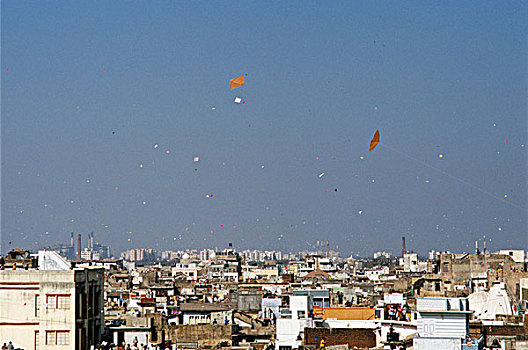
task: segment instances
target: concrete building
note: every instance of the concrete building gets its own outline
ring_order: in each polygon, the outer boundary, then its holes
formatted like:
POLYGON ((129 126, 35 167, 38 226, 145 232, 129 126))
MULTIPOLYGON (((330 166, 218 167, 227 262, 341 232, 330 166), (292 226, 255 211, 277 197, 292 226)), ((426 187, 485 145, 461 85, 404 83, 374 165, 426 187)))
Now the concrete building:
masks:
POLYGON ((185 264, 179 263, 177 264, 171 268, 172 276, 176 276, 179 273, 186 275, 188 280, 197 281, 198 279, 199 273, 201 269, 196 265, 198 264, 193 263, 185 264))
POLYGON ((428 252, 428 259, 431 261, 436 261, 439 257, 441 253, 434 250, 432 250, 428 252))
POLYGON ((387 266, 382 266, 384 267, 379 267, 375 269, 373 269, 365 270, 365 275, 370 281, 374 281, 375 282, 380 281, 382 275, 383 276, 388 276, 389 274, 389 267, 387 266))
POLYGON ((419 261, 417 253, 406 253, 403 255, 403 259, 402 263, 404 270, 404 272, 420 272, 423 267, 419 264, 419 261))
POLYGON ((304 329, 314 327, 313 312, 313 298, 309 295, 291 295, 289 298, 289 307, 281 309, 281 317, 277 319, 276 330, 276 350, 290 350, 299 348, 303 343, 304 333, 304 329))
POLYGON ((157 327, 156 337, 157 341, 153 341, 153 343, 159 343, 163 340, 170 341, 174 344, 176 349, 219 349, 223 346, 229 346, 232 344, 233 334, 233 327, 231 324, 227 325, 221 324, 216 325, 210 324, 197 324, 193 325, 164 325, 161 327, 157 327))
POLYGON ((495 320, 498 315, 514 315, 513 308, 510 302, 510 297, 508 294, 504 283, 497 282, 492 285, 489 292, 481 291, 470 294, 468 298, 469 302, 469 309, 474 312, 474 316, 478 319, 483 320, 495 320))
POLYGON ((242 260, 240 256, 234 249, 230 247, 220 252, 216 252, 215 255, 214 262, 208 268, 207 274, 207 278, 211 280, 227 281, 238 282, 242 279, 242 260))
POLYGON ((180 254, 177 252, 169 250, 165 251, 164 250, 161 254, 161 259, 164 260, 174 260, 180 258, 180 254))
POLYGON ((32 269, 37 268, 38 264, 38 258, 31 255, 29 251, 22 250, 18 249, 13 249, 6 255, 5 259, 0 256, 0 269, 32 269))
POLYGON ((41 350, 54 349, 59 345, 61 349, 84 350, 100 342, 104 324, 103 301, 104 270, 100 269, 76 269, 67 271, 51 270, 0 270, 0 339, 5 342, 12 341, 15 347, 25 349, 37 349, 41 350))
POLYGON ((133 344, 136 338, 139 344, 148 344, 152 339, 151 335, 153 330, 154 330, 152 317, 139 317, 132 315, 126 315, 124 319, 124 325, 108 327, 113 335, 113 340, 114 344, 133 344))
POLYGON ((201 251, 200 252, 200 260, 203 261, 209 261, 215 258, 215 251, 211 249, 205 249, 201 251))
POLYGON ((183 303, 179 305, 181 314, 179 321, 184 325, 206 324, 225 325, 233 324, 233 312, 234 308, 231 304, 217 303, 183 303))
POLYGON ((314 309, 314 319, 331 320, 371 320, 375 318, 375 309, 367 307, 335 307, 323 308, 315 306, 314 309))
POLYGON ((313 303, 312 306, 313 309, 313 306, 323 307, 330 307, 330 293, 328 290, 312 289, 303 289, 301 290, 297 290, 293 291, 293 295, 295 296, 300 295, 306 295, 311 296, 311 299, 313 303))
MULTIPOLYGON (((514 269, 520 271, 525 268, 523 262, 518 263, 508 254, 493 254, 489 255, 483 254, 441 254, 438 262, 439 266, 439 272, 444 280, 447 279, 451 280, 454 284, 461 281, 464 282, 468 280, 473 281, 473 279, 480 280, 487 274, 489 270, 494 271, 503 270, 508 271, 514 269)), ((486 284, 485 288, 489 288, 486 284)))
POLYGON ((472 313, 468 307, 468 300, 465 298, 417 298, 417 329, 418 335, 413 338, 413 346, 415 350, 428 350, 432 349, 453 350, 460 350, 465 342, 469 335, 469 319, 472 313))
POLYGON ((155 252, 153 249, 141 248, 137 248, 133 249, 130 249, 126 251, 121 253, 121 257, 126 260, 133 261, 154 260, 156 256, 155 252))
POLYGON ((528 278, 521 278, 519 284, 520 292, 520 296, 519 300, 525 310, 528 309, 528 278))
POLYGON ((51 246, 50 246, 43 248, 47 251, 53 251, 68 259, 73 260, 77 257, 76 256, 74 248, 73 243, 71 245, 63 244, 59 244, 51 246))
POLYGON ((274 321, 280 317, 280 308, 282 300, 281 298, 263 298, 261 302, 262 303, 261 310, 259 313, 259 317, 262 319, 270 319, 274 321))
POLYGON ((382 251, 378 251, 373 254, 373 258, 375 259, 382 258, 390 259, 391 258, 391 254, 390 252, 382 251))
POLYGON ((496 254, 503 255, 507 255, 511 257, 516 263, 524 263, 525 261, 525 251, 523 250, 498 250, 500 251, 496 254))
POLYGON ((82 251, 81 252, 81 260, 90 260, 88 261, 95 260, 100 260, 101 257, 100 253, 99 253, 88 248, 86 248, 82 251))
POLYGON ((252 289, 240 290, 236 291, 231 291, 229 294, 229 300, 235 307, 238 311, 252 313, 256 313, 260 311, 262 306, 262 292, 257 289, 252 289))
POLYGON ((377 328, 351 328, 347 327, 340 328, 319 327, 315 328, 304 328, 304 344, 316 348, 343 349, 368 349, 376 347, 377 343, 377 328))
POLYGON ((38 253, 38 270, 70 270, 72 264, 68 260, 55 251, 40 250, 38 253))

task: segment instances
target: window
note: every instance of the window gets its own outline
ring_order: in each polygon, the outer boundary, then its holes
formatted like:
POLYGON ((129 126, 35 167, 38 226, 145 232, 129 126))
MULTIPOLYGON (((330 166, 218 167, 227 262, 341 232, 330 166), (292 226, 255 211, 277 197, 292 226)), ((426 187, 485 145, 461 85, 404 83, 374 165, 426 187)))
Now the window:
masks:
POLYGON ((449 264, 448 262, 444 262, 443 265, 443 272, 449 272, 449 264))
POLYGON ((34 349, 37 350, 39 349, 39 331, 35 331, 34 334, 34 349))
POLYGON ((40 304, 40 298, 38 294, 36 295, 35 296, 35 317, 39 318, 40 304))
POLYGON ((298 312, 298 316, 299 320, 300 318, 304 318, 305 316, 305 311, 301 311, 303 310, 299 311, 298 312))
POLYGON ((70 295, 51 295, 51 294, 46 296, 46 301, 48 310, 49 309, 70 309, 70 295))
POLYGON ((68 295, 58 295, 57 298, 57 308, 60 309, 70 309, 70 296, 68 295))
POLYGON ((432 320, 423 320, 423 336, 426 337, 434 337, 435 335, 435 321, 434 319, 432 320))
POLYGON ((46 345, 68 345, 70 344, 69 339, 69 331, 46 331, 46 345))
POLYGON ((48 295, 47 294, 46 299, 47 308, 51 309, 55 309, 56 307, 56 295, 48 295))
POLYGON ((69 332, 67 331, 57 331, 56 336, 57 345, 69 345, 69 332))
POLYGON ((47 331, 46 334, 46 345, 55 345, 56 343, 56 332, 54 331, 47 331))

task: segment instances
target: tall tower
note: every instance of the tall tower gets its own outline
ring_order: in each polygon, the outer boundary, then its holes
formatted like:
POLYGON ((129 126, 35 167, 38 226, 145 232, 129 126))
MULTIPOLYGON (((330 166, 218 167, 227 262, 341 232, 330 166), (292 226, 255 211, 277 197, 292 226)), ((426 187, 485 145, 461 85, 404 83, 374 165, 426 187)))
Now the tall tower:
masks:
POLYGON ((77 242, 77 258, 80 262, 81 258, 81 235, 79 232, 77 242))
POLYGON ((74 232, 71 232, 71 236, 70 243, 71 248, 75 247, 74 246, 74 232))
POLYGON ((93 252, 94 246, 94 234, 95 233, 91 232, 90 239, 90 250, 92 250, 93 252))
POLYGON ((406 248, 405 237, 402 237, 402 257, 403 259, 405 252, 406 254, 406 248))

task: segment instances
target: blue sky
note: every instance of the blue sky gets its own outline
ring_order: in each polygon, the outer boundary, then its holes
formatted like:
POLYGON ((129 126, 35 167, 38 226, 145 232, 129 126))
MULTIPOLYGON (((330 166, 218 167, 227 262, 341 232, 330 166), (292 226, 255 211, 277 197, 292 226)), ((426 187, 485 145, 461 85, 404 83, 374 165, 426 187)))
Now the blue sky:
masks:
POLYGON ((318 240, 329 240, 332 247, 346 253, 368 255, 377 250, 399 251, 403 235, 409 248, 422 253, 431 250, 472 251, 475 239, 487 239, 490 249, 526 248, 527 224, 526 98, 527 86, 527 4, 520 1, 500 3, 490 1, 450 2, 284 2, 50 1, 2 1, 2 145, 2 252, 15 247, 36 248, 69 240, 69 233, 95 233, 96 241, 120 249, 148 246, 158 250, 225 246, 232 241, 237 248, 280 249, 284 251, 307 249, 318 240), (244 87, 230 91, 229 79, 246 73, 244 87), (369 140, 379 128, 382 144, 369 154, 369 140), (234 97, 241 97, 245 104, 233 104, 234 97))

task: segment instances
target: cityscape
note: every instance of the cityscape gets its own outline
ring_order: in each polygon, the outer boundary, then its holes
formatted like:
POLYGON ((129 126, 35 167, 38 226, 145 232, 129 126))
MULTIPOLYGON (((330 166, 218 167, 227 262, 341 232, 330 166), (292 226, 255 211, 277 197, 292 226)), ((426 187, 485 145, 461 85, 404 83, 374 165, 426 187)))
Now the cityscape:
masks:
POLYGON ((528 350, 528 69, 528 1, 304 1, 61 0, 1 0, 0 5, 1 68, 0 187, 0 345, 2 350, 528 350))
POLYGON ((524 317, 528 305, 528 256, 524 250, 505 249, 492 252, 487 250, 485 242, 475 242, 475 251, 468 253, 430 251, 426 257, 420 257, 406 246, 405 237, 401 240, 401 252, 394 254, 384 251, 375 252, 371 257, 344 256, 328 248, 329 241, 316 241, 317 250, 287 253, 254 249, 238 251, 229 241, 224 248, 156 252, 150 248, 129 249, 117 254, 109 247, 96 243, 94 233, 89 233, 84 246, 81 235, 72 232, 70 242, 48 247, 37 252, 14 249, 0 259, 0 338, 15 349, 45 349, 60 345, 64 349, 236 349, 282 350, 303 349, 520 349, 528 348, 528 323, 524 317))

